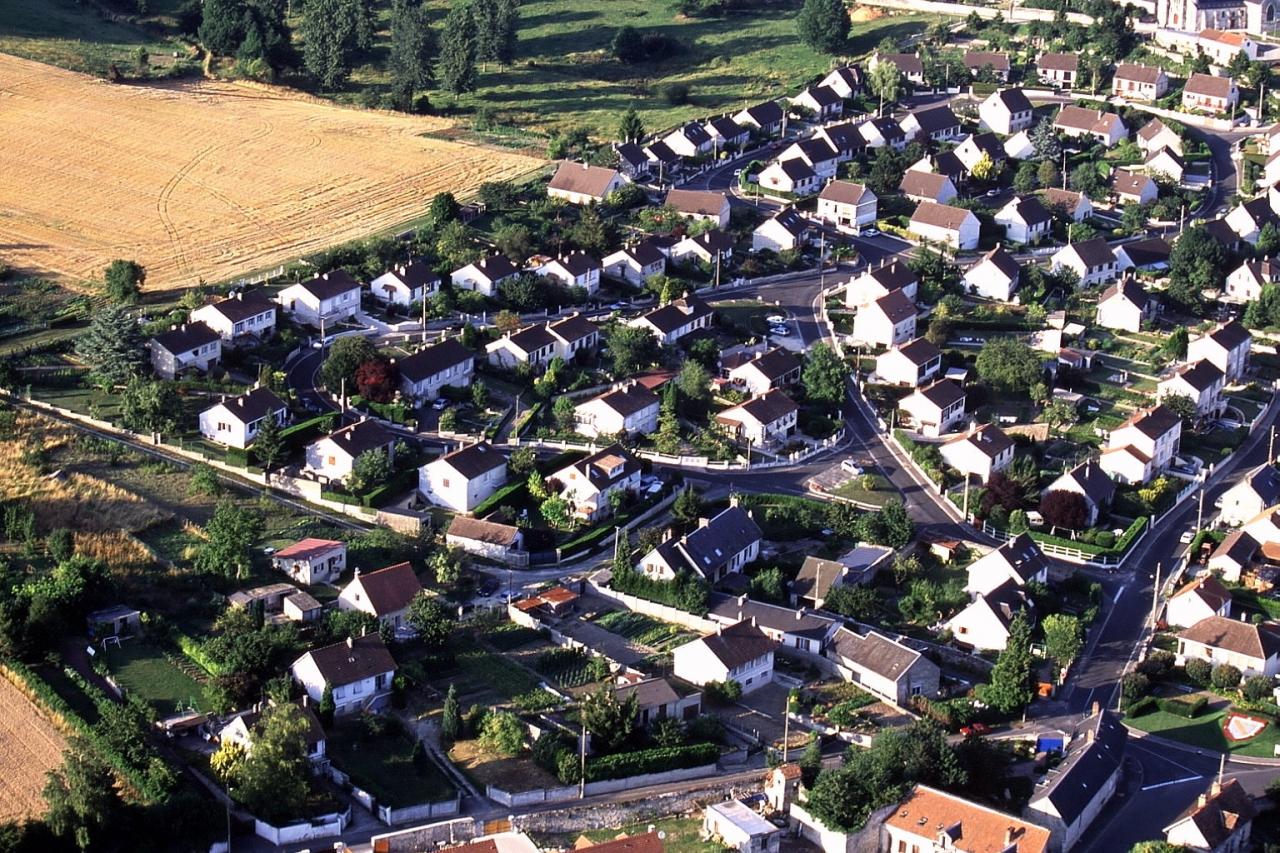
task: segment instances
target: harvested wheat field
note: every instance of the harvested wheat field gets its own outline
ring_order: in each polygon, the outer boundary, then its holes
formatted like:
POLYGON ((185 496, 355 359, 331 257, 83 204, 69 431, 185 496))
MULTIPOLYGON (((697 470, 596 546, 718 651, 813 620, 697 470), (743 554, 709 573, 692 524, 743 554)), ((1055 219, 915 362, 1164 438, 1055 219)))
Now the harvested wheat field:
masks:
POLYGON ((465 194, 483 182, 511 178, 536 169, 542 162, 536 158, 422 136, 449 128, 445 120, 342 108, 314 98, 270 87, 211 81, 185 81, 147 86, 115 84, 0 53, 0 150, 5 154, 0 172, 0 250, 8 264, 56 275, 72 285, 97 278, 111 258, 136 259, 148 269, 147 290, 167 289, 223 280, 290 261, 308 253, 402 223, 422 213, 437 191, 465 194))
POLYGON ((65 742, 62 736, 50 721, 39 712, 29 699, 4 677, 0 676, 0 823, 27 818, 39 818, 44 812, 42 793, 46 772, 60 765, 65 742))

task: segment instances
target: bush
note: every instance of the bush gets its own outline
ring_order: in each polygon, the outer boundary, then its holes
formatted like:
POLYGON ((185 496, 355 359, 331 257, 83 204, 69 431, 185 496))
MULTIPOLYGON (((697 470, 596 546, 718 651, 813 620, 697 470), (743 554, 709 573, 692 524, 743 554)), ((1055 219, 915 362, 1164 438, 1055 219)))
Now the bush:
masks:
POLYGON ((635 570, 620 571, 615 569, 610 585, 614 590, 699 615, 705 615, 708 605, 708 590, 705 582, 691 576, 682 574, 671 580, 657 580, 635 570))
POLYGON ((1148 677, 1140 672, 1134 672, 1125 675, 1122 681, 1122 697, 1126 703, 1133 703, 1149 694, 1151 685, 1148 677))
POLYGON ((1145 696, 1130 704, 1126 709, 1126 714, 1131 718, 1154 712, 1159 707, 1156 698, 1149 696, 1145 696))
POLYGON ((1212 686, 1221 690, 1231 690, 1239 687, 1242 675, 1240 669, 1230 664, 1221 664, 1212 668, 1210 680, 1212 686))
POLYGON ((1185 662, 1184 670, 1187 677, 1193 684, 1204 687, 1209 686, 1212 672, 1212 666, 1206 661, 1197 658, 1188 660, 1185 662))
POLYGON ((701 766, 715 763, 719 756, 719 747, 710 743, 701 743, 687 746, 659 748, 602 756, 588 762, 586 775, 587 781, 595 781, 624 778, 640 775, 701 766))
POLYGON ((1143 661, 1138 664, 1137 671, 1145 675, 1152 680, 1161 680, 1167 677, 1174 669, 1176 657, 1174 653, 1166 650, 1154 650, 1143 661))
POLYGON ((1272 680, 1263 676, 1252 676, 1245 680, 1242 690, 1244 697, 1251 702, 1257 702, 1266 699, 1272 695, 1272 680))
POLYGON ((688 103, 690 95, 690 85, 683 83, 673 83, 666 86, 662 89, 662 97, 666 104, 670 106, 680 106, 688 103))
POLYGON ((1207 697, 1199 696, 1193 699, 1173 698, 1158 699, 1158 707, 1163 712, 1189 719, 1197 717, 1204 709, 1207 703, 1207 697))
POLYGON ((686 724, 686 734, 690 740, 697 742, 714 743, 720 743, 724 742, 725 730, 723 724, 717 717, 703 714, 686 724))
POLYGON ((737 681, 731 680, 721 681, 710 681, 703 685, 703 693, 708 702, 714 705, 727 705, 742 697, 742 687, 737 681))

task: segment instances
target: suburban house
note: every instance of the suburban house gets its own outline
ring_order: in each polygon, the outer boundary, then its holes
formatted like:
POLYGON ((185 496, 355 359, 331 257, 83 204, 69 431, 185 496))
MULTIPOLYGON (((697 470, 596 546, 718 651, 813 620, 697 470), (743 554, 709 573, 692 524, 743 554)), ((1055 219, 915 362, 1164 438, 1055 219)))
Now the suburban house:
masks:
POLYGON ((285 288, 277 294, 276 301, 299 323, 319 328, 323 325, 338 322, 354 316, 360 309, 361 285, 344 270, 337 269, 285 288))
POLYGON ((1157 184, 1151 177, 1125 169, 1115 169, 1110 176, 1110 187, 1112 195, 1117 204, 1127 204, 1144 205, 1155 201, 1159 192, 1157 184))
POLYGON ((555 356, 555 347, 556 341, 545 325, 532 325, 518 331, 505 333, 501 338, 486 344, 487 362, 495 367, 512 368, 522 363, 536 367, 544 366, 555 356))
POLYGON ((772 682, 774 654, 778 644, 768 637, 750 622, 745 620, 673 649, 673 675, 699 687, 712 682, 738 682, 744 695, 772 682))
POLYGON ((811 137, 797 141, 782 151, 778 156, 778 160, 800 159, 809 165, 820 179, 825 180, 835 178, 840 160, 840 151, 821 137, 811 137))
POLYGON ((1004 226, 1006 240, 1016 243, 1028 244, 1036 242, 1049 234, 1052 220, 1051 214, 1037 197, 1028 195, 1013 198, 994 215, 995 222, 1004 226))
POLYGON ((468 264, 451 273, 451 283, 456 288, 475 291, 485 296, 494 296, 500 284, 519 275, 521 270, 506 257, 500 254, 493 254, 473 263, 468 264))
POLYGON ((470 512, 506 483, 507 475, 507 457, 487 442, 479 442, 447 453, 419 468, 419 491, 432 503, 462 513, 470 512))
POLYGON ((724 849, 738 853, 779 853, 782 830, 738 799, 731 799, 725 802, 708 804, 705 809, 701 836, 718 842, 724 849))
POLYGON ((728 148, 740 148, 748 142, 750 137, 750 131, 727 115, 707 120, 704 124, 704 129, 711 138, 715 147, 721 150, 728 148))
POLYGON ((1168 598, 1165 614, 1165 621, 1168 625, 1185 628, 1196 625, 1205 619, 1212 617, 1231 618, 1231 592, 1212 574, 1204 574, 1183 586, 1168 598))
POLYGON ((1032 159, 1035 155, 1035 147, 1028 132, 1023 130, 1006 138, 1003 143, 1003 148, 1008 158, 1019 161, 1026 161, 1032 159))
POLYGON ((406 625, 407 612, 411 602, 423 589, 409 562, 402 562, 376 571, 363 573, 356 567, 352 581, 343 588, 337 599, 337 606, 340 611, 357 611, 366 613, 378 619, 381 624, 396 629, 406 625))
POLYGON ((1137 268, 1143 270, 1167 270, 1172 247, 1165 239, 1157 237, 1135 240, 1115 246, 1114 251, 1122 270, 1137 268))
POLYGON ((312 703, 321 703, 326 687, 331 689, 336 717, 377 709, 390 694, 391 683, 397 668, 396 663, 377 632, 358 638, 351 638, 308 652, 295 660, 291 667, 292 678, 301 686, 312 703))
POLYGON ((978 248, 980 223, 976 215, 968 210, 923 200, 916 208, 911 217, 908 229, 917 238, 944 244, 958 250, 970 250, 978 248))
POLYGON ((376 300, 384 303, 405 306, 420 303, 438 290, 441 282, 440 276, 424 260, 416 260, 406 263, 398 264, 370 282, 370 294, 376 300))
POLYGON ((1012 88, 995 91, 980 103, 978 114, 981 128, 1004 136, 1008 136, 1030 128, 1034 120, 1033 107, 1023 90, 1019 88, 1012 88))
POLYGON ((933 202, 944 204, 958 197, 958 191, 951 179, 944 175, 915 169, 905 171, 898 188, 899 192, 915 202, 933 202))
POLYGON ((861 345, 890 346, 905 343, 916 337, 917 310, 914 303, 903 290, 895 290, 858 309, 854 319, 852 339, 861 345))
POLYGON ((863 226, 875 224, 877 214, 877 195, 864 185, 847 181, 834 180, 827 183, 818 195, 816 216, 820 220, 835 227, 857 230, 863 226))
MULTIPOLYGON (((1143 162, 1143 169, 1150 176, 1162 176, 1175 183, 1181 183, 1185 173, 1185 162, 1181 156, 1173 150, 1164 148, 1148 153, 1143 162)), ((1158 193, 1158 189, 1148 197, 1144 195, 1140 203, 1154 201, 1158 193)))
POLYGON ((1112 478, 1122 483, 1146 483, 1155 474, 1162 472, 1170 466, 1179 448, 1181 433, 1181 418, 1164 406, 1158 405, 1137 412, 1109 434, 1107 449, 1100 454, 1099 464, 1112 478))
POLYGON ((960 123, 948 105, 941 105, 909 113, 901 122, 901 126, 909 141, 921 136, 938 143, 950 141, 960 136, 961 130, 960 123))
POLYGON ((322 482, 334 483, 343 482, 350 476, 356 459, 363 453, 380 450, 387 454, 389 461, 394 461, 396 436, 372 420, 362 419, 313 442, 306 447, 304 471, 313 475, 322 482))
POLYGON ((907 167, 907 172, 918 172, 935 174, 949 179, 953 185, 959 186, 968 176, 968 172, 963 161, 955 153, 956 149, 935 153, 928 153, 907 167))
POLYGON ((1077 78, 1079 56, 1074 53, 1061 53, 1045 52, 1040 55, 1036 63, 1036 68, 1039 79, 1043 82, 1068 88, 1074 86, 1077 78))
POLYGON ((870 304, 882 297, 894 292, 900 291, 909 299, 914 301, 918 292, 918 277, 908 264, 896 258, 892 261, 867 270, 851 279, 846 289, 846 305, 856 309, 870 304))
POLYGON ((923 388, 919 388, 899 402, 899 408, 909 416, 910 425, 926 437, 940 438, 963 420, 966 398, 964 390, 956 383, 948 379, 941 379, 923 388))
POLYGON ((919 652, 874 630, 862 634, 841 625, 836 631, 826 649, 825 656, 834 663, 843 678, 861 687, 881 699, 901 708, 910 707, 913 696, 934 697, 938 693, 940 678, 939 667, 919 652))
POLYGON ((641 146, 635 142, 630 141, 621 144, 615 143, 614 148, 618 158, 618 169, 625 175, 633 180, 649 176, 651 169, 651 161, 641 146))
POLYGON ((591 438, 625 435, 648 434, 656 430, 660 405, 659 397, 652 391, 642 385, 632 382, 575 406, 576 432, 591 438))
POLYGON ((1240 525, 1262 513, 1265 509, 1280 503, 1280 472, 1272 464, 1263 464, 1251 471, 1222 495, 1218 502, 1221 521, 1230 526, 1240 525))
POLYGON ((828 87, 835 91, 841 98, 848 99, 861 92, 864 86, 863 73, 861 67, 854 65, 845 65, 832 70, 823 79, 819 81, 819 85, 828 87))
POLYGON ((877 357, 875 372, 880 382, 888 384, 917 387, 935 376, 941 369, 942 353, 936 346, 924 338, 917 338, 905 344, 892 347, 877 357))
MULTIPOLYGON (((1067 104, 1061 108, 1054 121, 1054 129, 1068 136, 1092 138, 1107 148, 1111 148, 1128 135, 1128 131, 1119 115, 1101 110, 1095 110, 1067 104)), ((1073 61, 1077 58, 1072 54, 1073 61)))
POLYGON ((232 344, 241 339, 262 340, 271 337, 275 330, 277 306, 259 292, 236 291, 227 298, 201 306, 190 314, 189 322, 202 323, 219 334, 225 344, 232 344))
POLYGON ((243 449, 249 446, 268 417, 273 418, 278 425, 282 426, 289 420, 288 406, 269 388, 259 387, 236 397, 225 399, 199 414, 199 430, 204 437, 213 442, 243 449))
POLYGON ((793 207, 787 207, 763 222, 752 233, 752 253, 766 250, 776 252, 795 251, 809 244, 810 222, 793 207))
POLYGON ((966 51, 962 57, 963 64, 975 78, 983 73, 988 72, 999 82, 1007 82, 1010 70, 1010 62, 1008 54, 999 52, 981 51, 966 51))
POLYGON ((665 142, 659 140, 648 145, 643 149, 650 162, 650 171, 652 174, 653 166, 657 167, 660 182, 663 178, 668 171, 677 167, 681 161, 681 157, 674 152, 665 142))
POLYGON ((868 119, 859 123, 857 128, 867 147, 874 149, 887 146, 900 151, 907 146, 907 138, 898 121, 889 116, 868 119))
POLYGON ((998 165, 1004 162, 1007 158, 1007 153, 995 134, 989 132, 968 135, 958 143, 951 153, 961 162, 967 174, 972 173, 977 165, 984 157, 989 158, 992 163, 998 165))
POLYGON ((748 620, 770 639, 778 643, 784 648, 797 650, 817 657, 822 653, 838 626, 835 620, 805 610, 751 600, 746 594, 733 596, 722 593, 711 593, 708 598, 709 607, 706 618, 722 626, 726 627, 748 620))
POLYGON ((801 372, 801 362, 791 351, 781 348, 774 348, 757 354, 753 357, 731 368, 728 372, 727 379, 733 385, 752 395, 760 395, 772 390, 794 384, 800 380, 801 372))
POLYGON ((715 145, 715 141, 702 124, 694 121, 677 128, 663 137, 661 141, 680 157, 692 158, 712 151, 715 145))
POLYGON ((683 571, 687 571, 715 583, 725 576, 739 571, 759 556, 762 534, 749 512, 740 508, 736 498, 731 498, 729 507, 709 519, 700 519, 697 528, 682 537, 669 537, 640 559, 639 567, 646 575, 659 580, 670 580, 683 571))
POLYGON ((399 374, 399 389, 403 397, 418 403, 439 398, 444 387, 465 388, 471 386, 474 369, 474 354, 456 338, 449 338, 426 347, 396 362, 399 374))
POLYGON ((1211 782, 1207 791, 1201 794, 1175 821, 1164 828, 1166 843, 1176 848, 1217 853, 1241 853, 1252 848, 1251 839, 1252 821, 1259 813, 1253 797, 1245 791, 1238 780, 1232 778, 1224 783, 1218 780, 1211 782))
POLYGON ((1139 148, 1145 153, 1149 154, 1164 149, 1171 150, 1179 155, 1183 155, 1183 144, 1181 136, 1171 128, 1166 125, 1158 118, 1151 118, 1138 132, 1136 136, 1139 148))
POLYGON ((1280 263, 1272 259, 1264 259, 1244 262, 1226 278, 1225 295, 1230 301, 1245 303, 1258 299, 1264 285, 1280 281, 1280 263))
POLYGON ((524 550, 523 532, 518 526, 458 515, 452 520, 446 532, 446 545, 451 548, 459 548, 467 553, 484 557, 503 563, 515 563, 524 550))
POLYGON ((1064 853, 1074 846, 1116 792, 1123 770, 1125 746, 1128 738, 1127 729, 1111 711, 1102 710, 1080 724, 1077 730, 1083 732, 1072 738, 1060 764, 1037 785, 1023 814, 1024 818, 1044 827, 1050 831, 1049 853, 1064 853))
MULTIPOLYGON (((1243 529, 1232 531, 1214 550, 1206 563, 1209 571, 1216 573, 1224 580, 1233 583, 1238 583, 1244 572, 1260 549, 1262 543, 1247 531, 1256 529, 1255 524, 1259 520, 1255 519, 1243 529)), ((1271 526, 1271 520, 1268 512, 1262 520, 1266 526, 1271 526)), ((1270 538, 1263 536, 1264 541, 1270 538)))
POLYGON ((1014 441, 995 425, 985 424, 967 433, 944 442, 939 448, 942 458, 947 464, 967 477, 976 476, 984 485, 993 473, 1003 470, 1012 462, 1015 448, 1014 441))
POLYGON ((1019 284, 1021 268, 1015 259, 999 245, 983 256, 979 262, 968 269, 963 275, 962 283, 969 292, 984 298, 1005 302, 1010 301, 1019 284))
POLYGON ((1154 304, 1144 289, 1135 279, 1127 278, 1108 287, 1098 300, 1096 321, 1099 326, 1136 333, 1141 331, 1142 322, 1150 318, 1154 304))
POLYGON ((1203 619, 1178 634, 1177 665, 1185 665, 1186 661, 1194 659, 1204 660, 1214 665, 1227 664, 1233 665, 1246 677, 1258 675, 1270 678, 1280 673, 1280 625, 1270 622, 1254 624, 1243 620, 1214 615, 1203 619))
POLYGON ((1178 367, 1170 376, 1157 383, 1157 400, 1162 402, 1173 396, 1182 396, 1188 398, 1195 404, 1197 416, 1202 418, 1213 416, 1221 412, 1224 406, 1222 395, 1224 384, 1224 373, 1206 359, 1178 367))
POLYGON ((1033 581, 1047 583, 1049 565, 1040 549, 1029 535, 1024 533, 1016 536, 979 558, 968 567, 968 579, 965 590, 972 595, 988 593, 1010 580, 1021 588, 1033 581))
POLYGON ((1112 85, 1112 94, 1126 98, 1153 101, 1164 96, 1168 88, 1168 76, 1161 67, 1124 63, 1118 63, 1115 70, 1112 85))
POLYGON ((987 851, 991 853, 1046 853, 1049 849, 1050 831, 1039 826, 937 789, 917 783, 908 793, 904 800, 890 811, 881 824, 881 845, 879 849, 887 852, 942 853, 946 851, 987 851))
POLYGON ((606 256, 602 262, 604 273, 634 286, 643 286, 646 281, 652 277, 664 273, 666 268, 666 256, 652 241, 644 240, 633 245, 624 247, 606 256))
POLYGON ((809 196, 821 187, 821 178, 805 160, 799 157, 776 160, 758 173, 756 179, 758 186, 764 191, 782 192, 797 196, 809 196))
POLYGON ((769 100, 744 109, 733 116, 733 120, 740 125, 753 129, 761 135, 766 136, 774 136, 783 129, 785 121, 785 112, 778 102, 769 100))
POLYGON ((871 584, 882 567, 886 567, 894 554, 893 550, 883 546, 860 545, 841 557, 839 561, 823 559, 811 555, 806 556, 795 578, 789 585, 789 600, 792 605, 800 607, 821 608, 827 600, 833 587, 871 584))
POLYGON ((547 324, 546 328, 554 340, 555 354, 569 363, 573 363, 582 353, 592 351, 597 347, 600 339, 600 328, 580 313, 576 311, 562 319, 547 324))
POLYGON ((1232 320, 1218 325, 1205 334, 1192 339, 1189 343, 1187 353, 1187 361, 1206 360, 1218 367, 1225 375, 1228 382, 1236 382, 1242 380, 1247 369, 1252 341, 1252 337, 1246 328, 1239 322, 1232 320))
POLYGON ((867 144, 857 121, 844 121, 846 122, 825 125, 816 130, 813 138, 822 140, 838 153, 838 157, 841 162, 849 161, 862 154, 865 150, 867 144))
POLYGON ((1102 237, 1094 237, 1087 240, 1071 243, 1055 252, 1051 258, 1051 269, 1055 272, 1063 268, 1071 269, 1078 277, 1080 287, 1087 287, 1108 282, 1119 274, 1119 265, 1113 250, 1102 237))
POLYGON ((799 107, 809 111, 818 121, 825 121, 839 117, 843 114, 844 102, 842 96, 832 88, 820 84, 808 87, 789 99, 792 106, 799 107))
POLYGON ((1046 205, 1052 209, 1060 209, 1073 222, 1082 222, 1093 215, 1093 206, 1089 200, 1084 194, 1069 190, 1053 188, 1048 188, 1041 191, 1041 196, 1046 205))
POLYGON ((601 270, 601 262, 587 253, 578 250, 563 257, 553 258, 538 266, 535 271, 537 275, 549 277, 566 288, 581 288, 589 295, 595 294, 599 289, 601 270))
POLYGON ((346 570, 347 552, 346 545, 343 541, 308 537, 272 554, 272 565, 275 570, 281 571, 297 582, 308 586, 320 583, 333 583, 346 570))
POLYGON ((714 191, 672 189, 667 192, 664 204, 673 207, 678 214, 689 219, 712 222, 716 227, 723 229, 729 224, 730 206, 726 193, 714 191))
POLYGON ((204 373, 220 363, 222 339, 218 332, 201 322, 191 322, 174 327, 151 338, 148 345, 152 367, 157 375, 164 379, 173 380, 180 374, 189 371, 204 373))
POLYGON ((611 498, 615 493, 624 496, 637 493, 640 489, 641 464, 619 444, 613 444, 554 472, 548 479, 560 484, 563 489, 560 495, 570 503, 575 517, 591 523, 614 513, 611 498))
POLYGON ((685 336, 700 329, 709 328, 714 318, 714 311, 697 296, 687 295, 651 310, 635 320, 627 321, 629 325, 645 327, 663 344, 673 345, 685 336))
POLYGON ((1062 491, 1072 492, 1080 495, 1084 498, 1087 510, 1086 520, 1089 526, 1095 526, 1102 512, 1111 506, 1115 493, 1115 483, 1095 461, 1087 460, 1061 475, 1049 485, 1045 492, 1062 491))
POLYGON ((562 160, 547 187, 548 196, 561 199, 575 205, 602 203, 610 193, 625 185, 629 180, 616 169, 562 160))
MULTIPOLYGON (((1280 227, 1280 218, 1274 210, 1269 196, 1259 196, 1240 204, 1231 210, 1223 220, 1239 238, 1250 244, 1256 244, 1262 230, 1268 223, 1280 227)), ((1206 227, 1212 226, 1212 221, 1206 227)))
POLYGON ((971 602, 947 621, 946 627, 958 642, 979 651, 1003 651, 1007 646, 1010 635, 1010 627, 1014 619, 1021 612, 1033 613, 1034 608, 1027 593, 1013 580, 1007 580, 992 590, 974 595, 971 602))
POLYGON ((727 429, 731 439, 744 442, 750 447, 764 447, 785 441, 795 430, 798 418, 798 406, 783 392, 775 389, 724 410, 716 415, 716 422, 727 429))
POLYGON ((1187 111, 1198 111, 1212 113, 1226 113, 1235 109, 1239 100, 1239 92, 1232 78, 1194 72, 1188 79, 1183 89, 1182 100, 1182 110, 1187 111))
MULTIPOLYGON (((254 709, 234 714, 217 732, 217 739, 219 744, 233 743, 239 746, 246 755, 252 752, 254 738, 257 733, 263 714, 261 707, 256 705, 254 709)), ((313 763, 325 760, 327 739, 322 725, 306 698, 299 702, 290 703, 296 708, 300 717, 306 724, 307 731, 304 736, 308 757, 313 763)))
POLYGON ((884 53, 876 52, 869 61, 868 66, 869 70, 874 70, 880 63, 888 63, 897 68, 900 74, 910 82, 916 85, 925 85, 923 61, 915 54, 899 53, 884 53))

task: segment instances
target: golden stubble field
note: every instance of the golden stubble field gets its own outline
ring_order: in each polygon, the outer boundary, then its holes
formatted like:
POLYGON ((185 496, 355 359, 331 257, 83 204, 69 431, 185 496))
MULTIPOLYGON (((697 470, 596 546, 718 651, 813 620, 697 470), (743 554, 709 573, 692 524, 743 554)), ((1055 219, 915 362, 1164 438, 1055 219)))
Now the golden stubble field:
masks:
POLYGON ((45 811, 42 793, 46 772, 61 765, 65 740, 51 722, 39 713, 31 701, 4 677, 0 677, 0 823, 38 817, 45 811))
POLYGON ((542 160, 421 135, 449 128, 445 120, 342 108, 304 95, 262 86, 201 80, 141 86, 115 84, 0 53, 0 258, 14 266, 53 274, 74 286, 97 277, 113 257, 136 259, 148 269, 147 290, 169 289, 225 279, 297 259, 301 255, 401 223, 423 212, 436 192, 466 193, 483 182, 511 178, 538 168, 542 160))

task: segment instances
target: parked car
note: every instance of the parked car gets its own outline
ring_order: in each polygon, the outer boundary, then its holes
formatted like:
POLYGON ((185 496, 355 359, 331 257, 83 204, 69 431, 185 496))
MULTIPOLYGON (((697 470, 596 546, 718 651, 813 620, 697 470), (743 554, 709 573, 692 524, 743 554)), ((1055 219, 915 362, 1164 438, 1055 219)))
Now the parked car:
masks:
POLYGON ((877 227, 869 226, 862 229, 861 234, 862 237, 875 237, 880 236, 881 233, 877 227))
POLYGON ((784 315, 778 314, 771 314, 766 317, 767 322, 774 325, 781 325, 786 323, 787 319, 784 315))
POLYGON ((487 577, 477 586, 477 592, 479 596, 486 597, 491 596, 498 591, 500 587, 500 582, 496 579, 491 577, 487 577))
POLYGON ((775 325, 770 327, 770 333, 774 335, 785 337, 790 335, 791 331, 788 327, 780 325, 775 325))
POLYGON ((990 727, 980 722, 975 722, 960 728, 960 734, 966 737, 975 736, 981 736, 989 734, 991 730, 990 727))
POLYGON ((839 464, 842 470, 855 476, 858 476, 864 473, 863 468, 857 464, 855 460, 851 458, 846 458, 839 464))
POLYGON ((450 401, 446 398, 440 397, 433 401, 432 406, 433 409, 439 411, 446 409, 450 405, 450 401))

